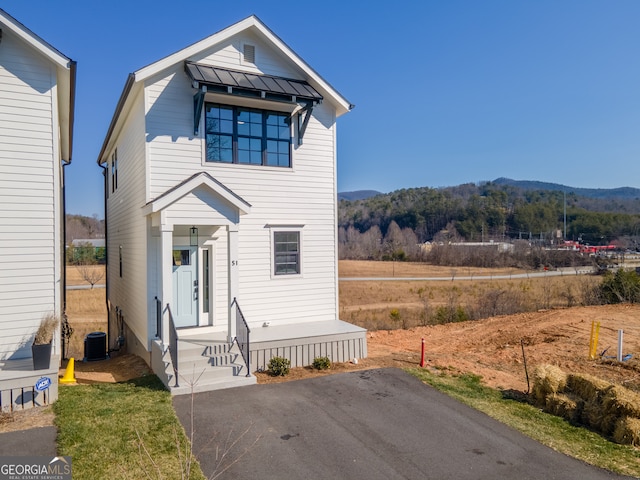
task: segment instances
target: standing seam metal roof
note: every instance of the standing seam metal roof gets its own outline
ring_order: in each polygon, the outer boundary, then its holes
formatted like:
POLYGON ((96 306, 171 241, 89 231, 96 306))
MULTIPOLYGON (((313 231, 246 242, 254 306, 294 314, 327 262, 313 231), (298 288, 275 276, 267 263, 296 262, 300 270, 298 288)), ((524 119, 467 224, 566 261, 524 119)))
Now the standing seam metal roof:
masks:
POLYGON ((192 80, 207 85, 217 85, 227 87, 238 88, 260 92, 294 96, 298 98, 316 101, 321 101, 324 97, 305 81, 267 75, 236 71, 201 64, 186 62, 185 69, 192 80))

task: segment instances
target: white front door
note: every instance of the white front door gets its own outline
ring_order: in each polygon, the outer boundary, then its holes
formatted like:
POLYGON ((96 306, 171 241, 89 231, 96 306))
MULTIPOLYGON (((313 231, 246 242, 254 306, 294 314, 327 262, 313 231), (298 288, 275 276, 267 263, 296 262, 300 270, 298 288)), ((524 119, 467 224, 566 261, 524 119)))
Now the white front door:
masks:
POLYGON ((173 315, 174 323, 177 328, 182 327, 198 326, 198 291, 199 293, 196 247, 174 247, 173 252, 173 273, 172 277, 173 287, 173 304, 171 309, 173 315))

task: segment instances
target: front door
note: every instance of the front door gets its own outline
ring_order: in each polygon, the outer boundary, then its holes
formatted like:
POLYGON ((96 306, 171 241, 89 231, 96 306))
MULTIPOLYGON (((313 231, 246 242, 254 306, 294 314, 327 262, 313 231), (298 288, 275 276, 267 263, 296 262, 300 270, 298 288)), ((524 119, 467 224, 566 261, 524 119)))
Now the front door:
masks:
POLYGON ((196 247, 175 247, 173 251, 173 300, 172 311, 174 323, 177 328, 182 327, 198 326, 198 284, 196 247))

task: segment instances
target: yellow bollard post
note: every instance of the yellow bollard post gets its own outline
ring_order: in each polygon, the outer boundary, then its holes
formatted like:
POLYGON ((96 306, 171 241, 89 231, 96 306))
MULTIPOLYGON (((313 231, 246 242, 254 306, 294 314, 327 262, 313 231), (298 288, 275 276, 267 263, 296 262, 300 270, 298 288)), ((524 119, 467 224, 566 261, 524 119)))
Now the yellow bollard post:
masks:
POLYGON ((76 380, 74 374, 74 363, 75 361, 73 357, 69 360, 64 376, 59 380, 60 385, 61 384, 72 384, 76 383, 76 380))
POLYGON ((600 322, 592 321, 591 333, 590 337, 589 348, 589 359, 594 360, 596 359, 597 351, 597 347, 599 338, 599 334, 600 322))

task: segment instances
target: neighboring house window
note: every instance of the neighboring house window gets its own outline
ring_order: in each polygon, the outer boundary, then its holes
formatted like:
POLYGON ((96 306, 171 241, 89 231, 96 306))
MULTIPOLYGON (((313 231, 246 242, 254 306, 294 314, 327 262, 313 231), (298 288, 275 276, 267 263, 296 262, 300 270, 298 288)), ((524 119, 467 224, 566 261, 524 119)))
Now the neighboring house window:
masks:
POLYGON ((274 231, 273 235, 274 253, 274 275, 293 275, 301 273, 300 242, 300 231, 274 231))
POLYGON ((206 131, 206 162, 213 162, 285 167, 291 167, 291 140, 290 117, 286 113, 211 104, 207 104, 205 113, 206 131))

